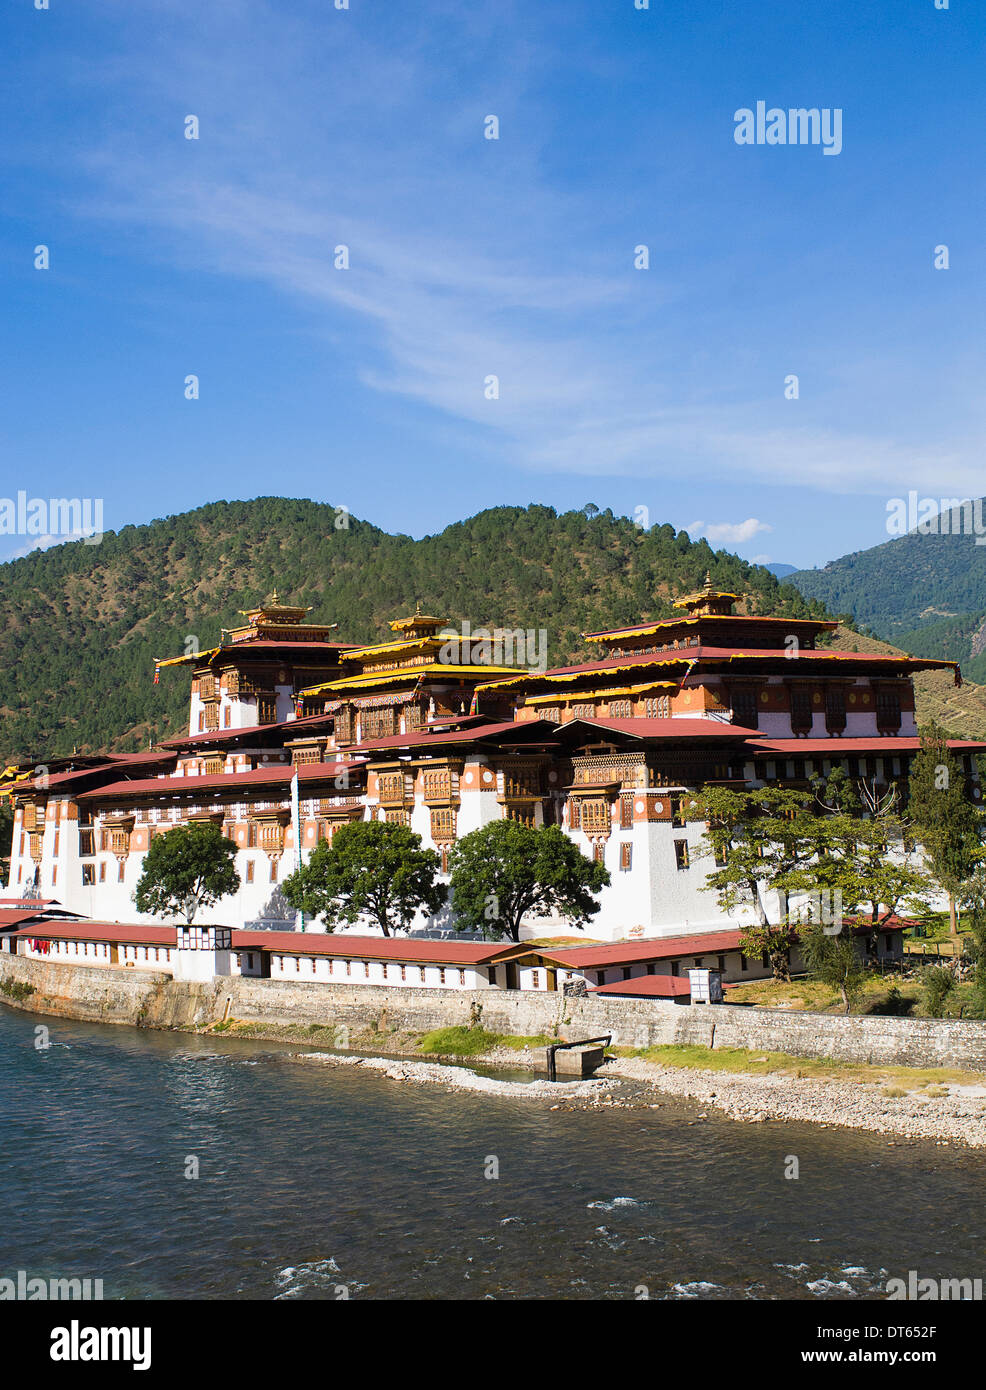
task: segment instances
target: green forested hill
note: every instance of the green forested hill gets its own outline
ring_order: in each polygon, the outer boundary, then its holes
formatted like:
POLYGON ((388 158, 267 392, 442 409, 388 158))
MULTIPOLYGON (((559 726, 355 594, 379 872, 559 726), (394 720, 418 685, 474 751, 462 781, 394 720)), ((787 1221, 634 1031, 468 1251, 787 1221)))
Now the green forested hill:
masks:
POLYGON ((882 637, 896 642, 899 634, 950 619, 962 618, 986 610, 986 545, 977 545, 974 534, 952 534, 959 526, 959 513, 950 511, 947 515, 950 532, 925 535, 913 532, 867 550, 846 555, 817 570, 798 571, 787 579, 803 593, 824 603, 833 612, 849 614, 882 637))
POLYGON ((385 640, 387 621, 421 606, 458 624, 548 629, 551 663, 588 655, 579 633, 671 613, 671 598, 699 587, 708 568, 716 585, 749 595, 747 611, 824 615, 823 607, 761 568, 662 525, 643 533, 628 520, 591 507, 561 515, 544 506, 494 508, 417 542, 351 517, 349 529, 337 529, 335 508, 305 500, 263 498, 245 502, 224 502, 106 535, 99 546, 71 542, 0 566, 3 623, 0 635, 0 756, 10 759, 99 750, 131 751, 181 728, 187 703, 187 671, 162 672, 160 685, 153 685, 153 659, 182 654, 189 634, 204 648, 219 640, 219 629, 276 587, 284 600, 312 605, 316 619, 339 623, 339 640, 385 640))

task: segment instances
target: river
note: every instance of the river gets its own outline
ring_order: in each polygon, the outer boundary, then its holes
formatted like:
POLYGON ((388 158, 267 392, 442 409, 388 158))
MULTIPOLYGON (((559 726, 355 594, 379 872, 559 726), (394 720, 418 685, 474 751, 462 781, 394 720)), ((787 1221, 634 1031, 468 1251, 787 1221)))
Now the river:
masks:
POLYGON ((285 1046, 44 1019, 0 1005, 0 1276, 101 1278, 106 1298, 261 1299, 634 1299, 852 1299, 880 1297, 888 1276, 983 1277, 985 1156, 977 1152, 795 1124, 740 1125, 670 1098, 657 1110, 552 1111, 540 1102, 447 1092, 442 1087, 403 1085, 362 1070, 298 1066, 285 1046), (35 1047, 37 1025, 49 1028, 49 1048, 35 1047), (800 1176, 785 1178, 794 1156, 800 1176))

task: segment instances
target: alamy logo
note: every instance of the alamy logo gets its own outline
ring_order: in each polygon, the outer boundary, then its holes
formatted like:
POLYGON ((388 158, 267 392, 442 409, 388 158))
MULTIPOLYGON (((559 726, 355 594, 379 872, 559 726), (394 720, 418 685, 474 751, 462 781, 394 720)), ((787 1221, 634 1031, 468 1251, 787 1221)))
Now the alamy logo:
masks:
POLYGON ((497 667, 524 667, 542 674, 547 668, 548 634, 546 629, 473 629, 468 619, 462 622, 461 632, 446 628, 438 634, 445 640, 438 654, 439 663, 458 665, 487 665, 497 667))
POLYGON ((42 538, 81 539, 88 544, 99 544, 103 537, 103 498, 28 498, 26 491, 20 489, 15 498, 0 498, 0 536, 21 535, 42 538))
POLYGON ((986 545, 986 516, 984 512, 984 499, 938 498, 919 498, 917 490, 910 490, 905 498, 890 498, 886 504, 887 516, 886 527, 888 534, 895 537, 915 533, 923 535, 974 535, 976 545, 986 545))
POLYGON ((842 150, 842 108, 767 108, 765 101, 757 101, 755 109, 741 108, 734 113, 734 141, 739 145, 822 145, 824 155, 839 155, 842 150))
POLYGON ((983 1282, 981 1278, 969 1279, 941 1278, 920 1278, 915 1270, 910 1270, 906 1279, 900 1278, 888 1279, 886 1289, 888 1300, 927 1301, 981 1301, 983 1297, 983 1282))
POLYGON ((15 1277, 0 1277, 0 1301, 69 1301, 73 1300, 90 1301, 103 1299, 103 1279, 80 1278, 32 1277, 23 1270, 19 1270, 15 1277))

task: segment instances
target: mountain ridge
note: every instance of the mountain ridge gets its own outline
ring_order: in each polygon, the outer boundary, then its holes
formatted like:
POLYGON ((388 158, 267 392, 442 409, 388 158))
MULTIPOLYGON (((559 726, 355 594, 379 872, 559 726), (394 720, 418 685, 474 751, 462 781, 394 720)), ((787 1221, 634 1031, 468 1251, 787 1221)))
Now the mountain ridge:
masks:
POLYGON ((276 587, 284 599, 313 606, 318 620, 339 623, 338 638, 363 643, 384 640, 387 622, 412 610, 417 599, 453 623, 547 629, 551 665, 593 656, 580 634, 671 615, 673 598, 700 587, 708 570, 715 585, 744 594, 743 611, 825 617, 825 607, 765 570, 664 524, 643 530, 627 519, 592 506, 562 513, 538 504, 488 509, 420 540, 389 532, 323 502, 268 497, 216 503, 107 534, 99 545, 70 542, 0 564, 0 593, 5 619, 0 637, 1 754, 7 761, 89 751, 133 751, 181 729, 187 707, 187 684, 168 671, 153 685, 153 661, 181 653, 190 637, 206 648, 248 608, 276 587))

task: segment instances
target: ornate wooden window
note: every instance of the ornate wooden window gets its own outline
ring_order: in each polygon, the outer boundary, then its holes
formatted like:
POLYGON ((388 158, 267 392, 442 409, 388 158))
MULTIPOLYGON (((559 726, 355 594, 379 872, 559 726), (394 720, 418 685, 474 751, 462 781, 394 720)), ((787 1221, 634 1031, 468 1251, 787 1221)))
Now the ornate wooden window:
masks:
POLYGON ((597 863, 604 863, 605 857, 605 840, 597 840, 593 842, 593 861, 597 863))
POLYGON ((387 737, 395 733, 395 710, 392 705, 381 709, 366 709, 361 712, 361 727, 363 740, 368 740, 387 737))
POLYGON ((574 718, 592 718, 595 713, 595 705, 592 703, 578 703, 572 705, 572 714, 574 718))
POLYGON ((756 691, 752 688, 733 688, 730 694, 731 722, 742 727, 754 729, 758 728, 758 709, 756 691))
POLYGON ((580 826, 581 815, 580 817, 581 805, 579 798, 569 798, 569 825, 570 829, 578 829, 580 826))
POLYGON ((627 719, 632 717, 632 701, 628 699, 624 700, 611 700, 609 705, 610 717, 614 718, 627 719))
POLYGON ((880 731, 899 730, 901 723, 901 706, 899 690, 891 688, 882 688, 878 687, 876 693, 876 704, 877 726, 880 731))
POLYGON ((674 844, 676 862, 676 866, 679 871, 689 868, 689 849, 687 841, 683 839, 675 839, 674 844))
POLYGON ((83 886, 92 886, 95 882, 95 865, 92 863, 86 863, 82 865, 82 882, 83 886))
POLYGON ((619 866, 621 871, 630 871, 632 867, 632 842, 625 841, 620 843, 620 862, 619 866))
POLYGON ((320 762, 320 753, 318 747, 314 748, 296 748, 292 750, 292 765, 296 767, 301 765, 314 764, 320 762))
POLYGON ((431 837, 434 842, 451 840, 455 838, 456 828, 456 811, 451 808, 432 808, 430 813, 431 819, 431 837))
POLYGON ((527 762, 510 762, 500 769, 498 775, 500 797, 509 798, 540 798, 542 794, 542 770, 539 764, 527 762))
POLYGON ((379 773, 379 800, 382 805, 402 805, 413 798, 413 786, 408 785, 410 779, 404 771, 393 771, 379 773))
POLYGON ((352 742, 354 736, 353 721, 353 712, 351 706, 347 705, 336 714, 334 722, 334 731, 337 742, 347 743, 352 742))
POLYGON ((620 798, 620 829, 630 829, 633 825, 633 804, 634 798, 632 793, 621 793, 620 798))
POLYGON ((649 718, 669 718, 671 714, 671 695, 661 695, 645 699, 645 715, 649 718))
POLYGON ((277 821, 264 821, 259 824, 259 847, 268 853, 280 853, 284 846, 284 827, 277 821))
POLYGON ((218 693, 216 681, 214 675, 210 674, 204 674, 199 677, 199 694, 200 698, 203 703, 212 702, 218 698, 218 693))
POLYGON ((405 729, 409 732, 419 729, 422 725, 423 721, 423 713, 420 705, 415 703, 405 707, 404 715, 405 719, 405 729))
POLYGON ((204 771, 206 775, 222 775, 225 767, 225 757, 223 754, 207 755, 204 761, 204 771))
POLYGON ((426 802, 443 800, 451 800, 453 795, 453 774, 449 767, 434 769, 425 769, 423 773, 423 786, 424 798, 426 802))
POLYGON ((838 733, 845 730, 847 722, 845 691, 843 687, 836 685, 830 685, 826 687, 825 698, 826 731, 830 733, 838 733))
POLYGON ((95 851, 94 840, 94 829, 90 826, 79 829, 79 853, 82 858, 93 857, 95 851))
POLYGON ((582 805, 581 812, 581 827, 588 834, 609 833, 611 826, 611 816, 609 802, 602 798, 585 800, 582 805))
POLYGON ((403 809, 386 809, 384 818, 387 823, 408 826, 410 825, 410 811, 403 809))
POLYGON ((276 697, 272 695, 259 695, 257 699, 257 718, 258 724, 270 724, 276 722, 276 697))
POLYGON ((115 854, 124 856, 128 854, 129 850, 129 842, 130 838, 129 833, 126 829, 115 829, 110 829, 109 836, 110 841, 109 846, 110 851, 115 854))
POLYGON ((804 690, 792 689, 790 699, 791 721, 792 732, 804 733, 810 731, 812 726, 812 707, 810 691, 804 690))

